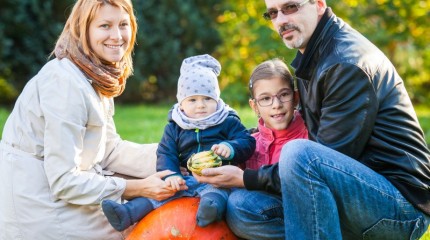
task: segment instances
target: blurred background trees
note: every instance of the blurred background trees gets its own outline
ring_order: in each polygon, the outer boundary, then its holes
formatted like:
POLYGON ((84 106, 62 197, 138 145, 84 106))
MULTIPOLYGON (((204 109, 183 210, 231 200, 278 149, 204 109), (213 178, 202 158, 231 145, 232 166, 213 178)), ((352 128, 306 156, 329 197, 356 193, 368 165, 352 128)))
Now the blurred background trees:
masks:
MULTIPOLYGON (((295 55, 295 51, 287 49, 277 35, 271 28, 271 24, 260 16, 265 10, 264 0, 253 1, 241 0, 230 1, 224 0, 171 0, 167 1, 145 0, 133 0, 139 26, 138 37, 134 55, 135 74, 128 81, 125 93, 116 100, 120 102, 146 102, 175 101, 177 80, 181 63, 184 58, 196 54, 209 53, 220 60, 222 67, 220 78, 220 85, 223 91, 222 96, 230 105, 246 104, 248 99, 247 84, 250 73, 257 64, 269 58, 282 57, 288 64, 295 55)), ((429 33, 430 5, 429 0, 377 0, 373 1, 357 0, 349 0, 339 1, 327 0, 328 5, 332 7, 337 15, 361 32, 385 52, 397 68, 399 73, 403 78, 414 103, 426 103, 430 98, 430 37, 429 33)), ((0 12, 0 104, 11 104, 25 84, 40 68, 46 62, 75 0, 2 0, 0 12)))

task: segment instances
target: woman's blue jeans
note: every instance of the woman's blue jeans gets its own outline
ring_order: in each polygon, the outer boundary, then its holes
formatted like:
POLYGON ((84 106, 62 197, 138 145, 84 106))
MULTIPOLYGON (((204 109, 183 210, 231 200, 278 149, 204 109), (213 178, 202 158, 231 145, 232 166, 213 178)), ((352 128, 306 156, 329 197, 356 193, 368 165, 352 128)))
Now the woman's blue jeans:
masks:
POLYGON ((281 155, 279 165, 279 172, 281 183, 282 198, 259 191, 235 190, 230 194, 227 212, 227 220, 231 228, 238 236, 248 239, 357 239, 419 239, 428 228, 430 217, 415 208, 402 195, 386 178, 350 157, 319 144, 308 140, 294 140, 284 146, 281 155))

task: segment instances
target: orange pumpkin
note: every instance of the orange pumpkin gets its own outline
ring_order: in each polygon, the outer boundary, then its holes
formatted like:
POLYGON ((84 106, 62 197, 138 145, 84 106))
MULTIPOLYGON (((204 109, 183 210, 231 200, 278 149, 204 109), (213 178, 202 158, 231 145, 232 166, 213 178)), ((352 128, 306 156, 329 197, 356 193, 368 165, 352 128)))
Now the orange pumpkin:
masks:
POLYGON ((213 223, 203 228, 198 226, 196 223, 196 215, 200 198, 187 197, 183 197, 169 202, 159 208, 154 210, 144 217, 135 227, 126 239, 129 240, 155 240, 174 239, 217 240, 221 239, 226 240, 236 240, 238 239, 228 227, 225 221, 221 221, 213 223))

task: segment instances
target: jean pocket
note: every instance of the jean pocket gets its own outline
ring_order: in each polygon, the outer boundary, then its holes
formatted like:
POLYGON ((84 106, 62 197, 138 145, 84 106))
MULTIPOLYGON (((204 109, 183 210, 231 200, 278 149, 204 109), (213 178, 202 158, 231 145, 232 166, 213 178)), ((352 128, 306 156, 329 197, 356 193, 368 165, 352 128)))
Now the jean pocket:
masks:
POLYGON ((424 227, 424 219, 421 217, 413 220, 402 221, 389 219, 382 219, 375 224, 364 232, 363 235, 363 240, 389 240, 400 239, 404 240, 411 239, 419 239, 423 235, 426 230, 424 227))

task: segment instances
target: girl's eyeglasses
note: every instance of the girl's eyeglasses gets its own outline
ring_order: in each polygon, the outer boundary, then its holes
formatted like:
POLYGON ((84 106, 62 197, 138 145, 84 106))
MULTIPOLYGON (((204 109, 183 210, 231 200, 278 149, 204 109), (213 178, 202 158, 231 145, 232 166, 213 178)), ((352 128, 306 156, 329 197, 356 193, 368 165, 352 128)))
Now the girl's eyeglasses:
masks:
POLYGON ((271 106, 273 103, 275 97, 282 103, 288 102, 293 100, 293 92, 288 90, 284 91, 281 91, 283 92, 270 96, 264 96, 254 100, 260 107, 264 107, 271 106))

